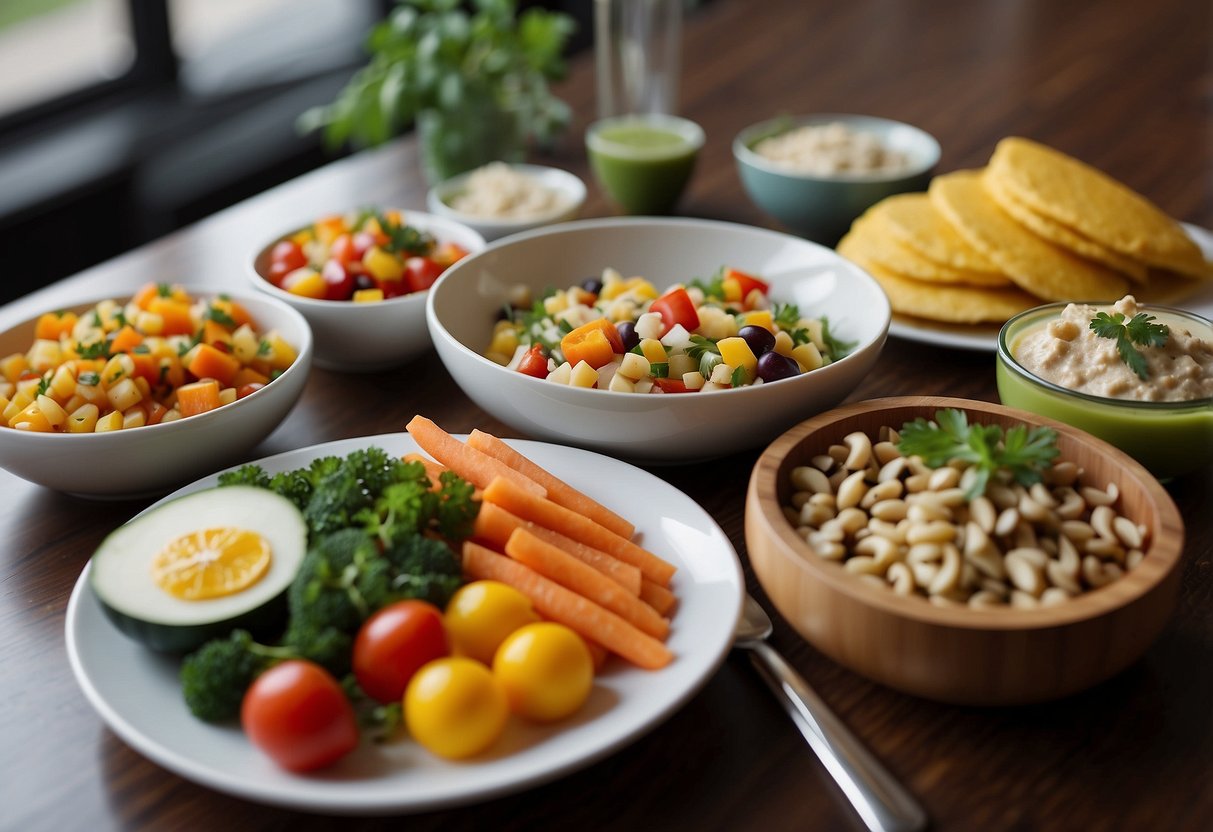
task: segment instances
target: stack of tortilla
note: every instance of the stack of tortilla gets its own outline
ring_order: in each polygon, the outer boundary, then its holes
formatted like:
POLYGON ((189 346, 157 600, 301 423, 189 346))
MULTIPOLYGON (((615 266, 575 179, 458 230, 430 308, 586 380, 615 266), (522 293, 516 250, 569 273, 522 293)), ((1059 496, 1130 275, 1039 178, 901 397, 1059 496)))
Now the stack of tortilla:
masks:
POLYGON ((937 175, 927 193, 901 194, 879 202, 857 219, 837 247, 838 252, 866 269, 883 286, 896 314, 955 324, 1000 323, 1019 312, 1048 301, 1114 301, 1129 293, 1151 302, 1174 302, 1213 278, 1213 268, 1180 224, 1130 188, 1072 157, 1024 138, 1002 139, 985 169, 937 175))

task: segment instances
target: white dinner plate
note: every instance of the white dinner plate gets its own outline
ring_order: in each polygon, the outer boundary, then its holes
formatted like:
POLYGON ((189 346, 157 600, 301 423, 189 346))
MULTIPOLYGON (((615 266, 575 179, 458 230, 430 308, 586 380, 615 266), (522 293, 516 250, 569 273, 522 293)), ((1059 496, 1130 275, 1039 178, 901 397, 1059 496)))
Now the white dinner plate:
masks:
MULTIPOLYGON (((893 314, 888 334, 900 338, 953 348, 992 352, 996 351, 1000 325, 954 325, 907 318, 893 314)), ((1213 319, 1213 280, 1206 280, 1195 293, 1172 305, 1213 319)), ((1184 222, 1184 228, 1201 249, 1206 259, 1213 259, 1213 232, 1184 222)))
MULTIPOLYGON (((651 672, 632 668, 614 657, 599 675, 588 703, 576 716, 557 725, 533 726, 512 718, 501 740, 486 754, 466 763, 443 762, 406 737, 377 746, 367 742, 330 769, 304 777, 280 769, 250 744, 236 725, 218 727, 193 718, 184 704, 177 679, 179 660, 151 652, 110 625, 89 585, 89 566, 83 571, 70 598, 66 621, 66 642, 72 669, 86 696, 112 730, 137 751, 188 780, 251 800, 306 810, 348 814, 404 813, 474 802, 545 782, 602 758, 663 721, 692 696, 716 670, 730 646, 743 595, 743 579, 738 558, 728 538, 712 518, 687 495, 645 471, 596 453, 533 441, 508 440, 531 459, 636 524, 640 544, 679 567, 671 585, 679 599, 668 644, 676 658, 664 669, 651 672)), ((398 455, 419 449, 408 434, 398 433, 338 441, 276 455, 258 462, 269 472, 296 469, 323 455, 343 455, 372 444, 398 455)), ((186 486, 163 500, 214 485, 217 474, 186 486)))

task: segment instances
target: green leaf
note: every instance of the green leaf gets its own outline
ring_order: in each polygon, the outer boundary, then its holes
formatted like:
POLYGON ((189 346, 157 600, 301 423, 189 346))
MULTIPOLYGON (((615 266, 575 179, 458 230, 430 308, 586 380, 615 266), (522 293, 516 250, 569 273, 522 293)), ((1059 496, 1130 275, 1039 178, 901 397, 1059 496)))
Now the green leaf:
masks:
POLYGON ((1165 325, 1153 323, 1154 317, 1144 313, 1138 313, 1126 324, 1124 314, 1118 312, 1111 314, 1100 311, 1089 321, 1089 329, 1098 336, 1115 340, 1118 354, 1124 364, 1130 368, 1141 380, 1149 378, 1149 369, 1145 357, 1132 345, 1136 344, 1149 347, 1159 347, 1165 344, 1169 335, 1169 329, 1165 325))

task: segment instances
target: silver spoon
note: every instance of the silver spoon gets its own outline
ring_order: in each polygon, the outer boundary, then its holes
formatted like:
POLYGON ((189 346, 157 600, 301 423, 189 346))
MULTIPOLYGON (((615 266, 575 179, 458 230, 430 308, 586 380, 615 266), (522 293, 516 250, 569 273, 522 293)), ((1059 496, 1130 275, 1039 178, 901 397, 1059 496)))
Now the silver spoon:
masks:
POLYGON ((873 832, 911 832, 925 828, 928 820, 925 812, 915 799, 862 744, 827 706, 800 675, 766 640, 772 631, 772 622, 758 602, 747 594, 742 613, 735 632, 734 647, 746 649, 752 662, 768 685, 776 694, 814 752, 840 787, 869 830, 873 832))

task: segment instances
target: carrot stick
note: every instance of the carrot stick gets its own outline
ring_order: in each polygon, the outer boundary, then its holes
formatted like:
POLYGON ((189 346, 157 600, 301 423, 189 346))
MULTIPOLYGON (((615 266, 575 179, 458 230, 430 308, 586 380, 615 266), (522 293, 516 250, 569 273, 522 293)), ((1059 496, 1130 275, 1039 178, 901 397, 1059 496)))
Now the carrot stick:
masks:
POLYGON ((543 541, 525 529, 519 528, 512 533, 505 547, 506 554, 537 572, 618 615, 648 635, 664 640, 669 635, 669 622, 664 619, 650 606, 586 564, 553 545, 543 541))
POLYGON ((617 583, 634 596, 639 596, 643 578, 639 569, 606 553, 531 522, 519 518, 497 505, 487 502, 482 502, 473 530, 473 536, 482 542, 491 543, 498 551, 503 551, 511 533, 518 528, 525 528, 541 540, 558 547, 592 567, 617 583))
POLYGON ((639 598, 653 608, 660 616, 669 617, 677 605, 677 596, 668 589, 646 578, 642 578, 639 598))
POLYGON ((503 462, 543 486, 547 491, 547 497, 558 504, 589 517, 622 537, 631 539, 636 531, 634 525, 532 461, 497 437, 479 430, 472 430, 467 441, 468 445, 503 462))
POLYGON ((546 496, 546 489, 504 463, 465 444, 449 434, 429 419, 416 414, 407 425, 406 429, 422 449, 439 462, 478 488, 485 488, 491 480, 498 476, 504 477, 520 488, 539 496, 546 496))
POLYGON ((517 516, 558 532, 614 556, 639 568, 643 575, 666 587, 676 569, 673 565, 586 517, 525 490, 506 478, 499 477, 493 479, 484 490, 484 500, 498 505, 517 516))
POLYGON ((467 540, 463 545, 463 570, 472 579, 497 580, 512 586, 528 597, 540 615, 569 627, 586 638, 642 668, 657 669, 666 666, 674 656, 662 642, 645 634, 612 612, 542 576, 520 563, 473 542, 467 540))
POLYGON ((442 472, 449 470, 443 465, 418 453, 407 453, 402 456, 402 461, 407 463, 412 462, 420 463, 425 469, 427 477, 435 488, 439 487, 439 477, 442 472))

